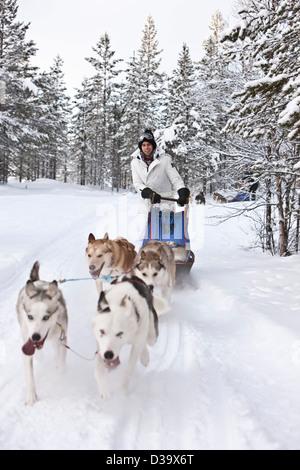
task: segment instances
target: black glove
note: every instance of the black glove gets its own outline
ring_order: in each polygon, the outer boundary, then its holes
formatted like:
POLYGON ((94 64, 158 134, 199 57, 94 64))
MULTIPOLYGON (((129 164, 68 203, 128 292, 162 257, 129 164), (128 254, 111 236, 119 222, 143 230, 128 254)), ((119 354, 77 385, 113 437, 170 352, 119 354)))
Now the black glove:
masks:
POLYGON ((144 199, 150 199, 152 203, 157 204, 159 204, 161 201, 161 196, 153 191, 149 188, 147 187, 142 190, 141 194, 144 199), (153 194, 154 196, 154 201, 153 198, 153 194))
POLYGON ((178 205, 182 207, 185 206, 190 195, 190 190, 187 188, 182 188, 178 191, 179 197, 179 199, 177 201, 178 205))

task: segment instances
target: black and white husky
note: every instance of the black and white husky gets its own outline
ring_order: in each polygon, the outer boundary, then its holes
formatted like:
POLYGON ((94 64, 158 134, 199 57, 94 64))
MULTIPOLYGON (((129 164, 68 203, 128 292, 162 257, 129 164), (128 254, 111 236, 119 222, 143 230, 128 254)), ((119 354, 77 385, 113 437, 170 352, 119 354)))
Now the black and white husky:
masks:
POLYGON ((95 377, 98 384, 100 396, 104 399, 109 399, 112 393, 108 380, 107 369, 115 369, 120 363, 119 355, 123 345, 128 344, 132 346, 130 356, 123 377, 123 391, 128 392, 130 377, 138 360, 146 367, 149 362, 149 354, 147 345, 153 346, 157 340, 158 334, 158 315, 168 310, 167 303, 162 299, 157 299, 153 297, 151 290, 142 280, 134 276, 124 275, 113 282, 105 293, 101 292, 98 304, 98 310, 92 321, 92 325, 98 346, 98 353, 96 361, 95 377))
POLYGON ((42 349, 46 340, 54 340, 57 350, 58 368, 60 372, 64 372, 66 353, 66 348, 61 345, 59 340, 63 332, 64 337, 60 340, 66 345, 66 336, 68 321, 66 305, 65 301, 56 281, 50 283, 39 280, 39 264, 37 261, 33 267, 28 281, 26 285, 20 292, 17 304, 17 313, 23 337, 24 345, 22 349, 26 378, 26 405, 33 405, 37 400, 33 369, 33 357, 36 351, 42 349))

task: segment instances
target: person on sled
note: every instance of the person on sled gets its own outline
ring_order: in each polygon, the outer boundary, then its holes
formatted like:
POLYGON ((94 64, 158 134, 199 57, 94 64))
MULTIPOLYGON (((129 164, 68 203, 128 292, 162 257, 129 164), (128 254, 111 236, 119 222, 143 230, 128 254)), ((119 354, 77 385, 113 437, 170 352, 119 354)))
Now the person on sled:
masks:
POLYGON ((149 130, 145 130, 138 143, 138 149, 135 153, 131 164, 133 183, 135 190, 141 195, 143 199, 152 201, 156 204, 160 203, 162 197, 173 198, 176 193, 178 194, 177 202, 179 206, 183 207, 190 195, 190 191, 185 185, 182 179, 174 165, 170 156, 160 149, 158 149, 153 133, 149 130))

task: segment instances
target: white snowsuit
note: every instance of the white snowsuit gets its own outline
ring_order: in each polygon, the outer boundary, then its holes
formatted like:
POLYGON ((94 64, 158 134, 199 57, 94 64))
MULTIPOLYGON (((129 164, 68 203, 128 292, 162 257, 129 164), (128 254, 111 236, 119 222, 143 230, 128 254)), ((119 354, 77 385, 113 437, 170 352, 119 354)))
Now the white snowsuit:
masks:
POLYGON ((155 153, 153 162, 148 166, 143 160, 138 149, 133 155, 133 159, 131 165, 134 189, 140 194, 147 186, 162 197, 178 197, 177 193, 179 189, 186 187, 181 177, 172 162, 172 158, 163 151, 157 149, 155 153))

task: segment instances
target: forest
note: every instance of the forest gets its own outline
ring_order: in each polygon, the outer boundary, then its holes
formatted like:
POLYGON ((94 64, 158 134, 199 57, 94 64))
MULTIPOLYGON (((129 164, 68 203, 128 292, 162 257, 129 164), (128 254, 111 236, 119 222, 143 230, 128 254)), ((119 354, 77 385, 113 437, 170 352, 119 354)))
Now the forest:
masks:
POLYGON ((220 11, 216 11, 211 20, 210 35, 203 43, 203 56, 197 61, 192 60, 188 44, 183 43, 174 72, 170 76, 161 70, 162 51, 159 45, 154 17, 149 16, 141 30, 141 40, 133 57, 122 59, 112 49, 109 33, 101 34, 97 45, 91 45, 91 57, 85 58, 94 68, 94 75, 85 79, 73 98, 69 97, 64 80, 63 57, 55 57, 50 71, 42 71, 31 64, 39 46, 26 38, 30 26, 18 21, 18 0, 0 0, 0 184, 6 184, 12 176, 21 182, 45 178, 114 190, 131 189, 130 163, 140 135, 147 128, 152 129, 161 148, 171 155, 187 186, 197 192, 201 190, 208 194, 218 191, 229 197, 239 192, 248 191, 250 183, 258 186, 257 194, 247 206, 231 205, 233 218, 242 213, 253 218, 259 245, 267 252, 284 256, 299 253, 300 211, 300 76, 299 70, 300 0, 238 0, 235 5, 235 25, 229 29, 220 11))

